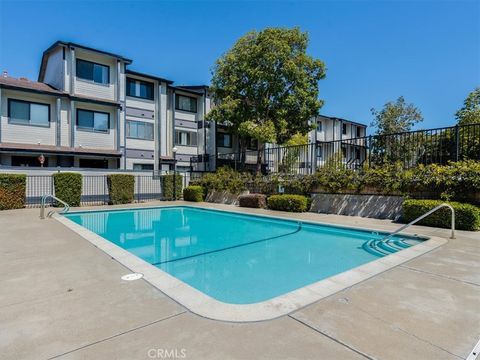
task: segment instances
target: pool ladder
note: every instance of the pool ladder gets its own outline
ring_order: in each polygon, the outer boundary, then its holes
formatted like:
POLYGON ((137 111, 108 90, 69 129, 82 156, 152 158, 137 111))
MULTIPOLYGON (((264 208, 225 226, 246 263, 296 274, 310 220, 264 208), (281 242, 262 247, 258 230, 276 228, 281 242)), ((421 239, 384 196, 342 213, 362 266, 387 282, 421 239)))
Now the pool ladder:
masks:
MULTIPOLYGON (((50 198, 64 205, 64 208, 60 211, 60 215, 68 212, 70 208, 70 207, 67 203, 51 194, 47 194, 47 195, 42 196, 41 202, 40 215, 40 219, 45 219, 45 212, 46 200, 50 198)), ((56 211, 52 210, 48 212, 46 217, 51 217, 55 212, 56 211)))
POLYGON ((387 235, 381 239, 373 239, 369 240, 363 244, 363 248, 368 251, 373 251, 379 254, 384 255, 398 251, 409 246, 403 239, 397 239, 391 240, 392 237, 400 232, 430 215, 440 209, 446 207, 450 209, 451 213, 451 234, 450 238, 455 240, 455 211, 452 206, 446 203, 442 203, 414 220, 407 224, 402 226, 393 232, 387 235))

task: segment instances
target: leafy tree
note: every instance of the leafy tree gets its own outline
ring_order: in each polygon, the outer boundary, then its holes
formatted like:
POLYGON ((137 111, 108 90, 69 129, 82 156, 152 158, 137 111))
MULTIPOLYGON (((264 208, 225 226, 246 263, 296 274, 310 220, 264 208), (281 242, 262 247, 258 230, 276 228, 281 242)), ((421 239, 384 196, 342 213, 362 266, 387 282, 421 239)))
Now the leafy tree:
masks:
POLYGON ((227 125, 233 133, 239 136, 241 151, 244 151, 247 138, 258 139, 259 145, 257 171, 260 170, 264 143, 284 143, 297 133, 304 134, 311 130, 308 120, 317 114, 324 102, 318 99, 319 92, 318 85, 319 80, 325 77, 325 66, 323 62, 307 55, 308 35, 298 29, 268 28, 260 32, 252 31, 240 38, 228 52, 218 59, 214 67, 211 90, 216 105, 208 115, 208 119, 227 125))
POLYGON ((400 161, 410 164, 415 163, 421 155, 423 147, 419 146, 419 141, 423 142, 420 136, 409 138, 402 138, 392 134, 410 131, 413 126, 417 123, 423 121, 423 117, 420 110, 413 103, 407 104, 402 95, 394 102, 387 102, 381 110, 371 109, 374 120, 370 125, 376 127, 376 135, 373 139, 371 155, 371 162, 374 164, 381 164, 385 162, 393 162, 400 161))
POLYGON ((401 96, 394 102, 389 102, 385 104, 383 108, 379 111, 373 108, 371 110, 372 115, 374 116, 374 120, 370 125, 376 127, 376 134, 378 135, 391 134, 408 131, 417 123, 423 121, 423 117, 420 110, 412 103, 407 104, 403 96, 401 96))
POLYGON ((458 125, 462 125, 475 124, 480 123, 480 87, 477 87, 470 93, 464 101, 463 107, 456 112, 455 116, 457 120, 458 125))

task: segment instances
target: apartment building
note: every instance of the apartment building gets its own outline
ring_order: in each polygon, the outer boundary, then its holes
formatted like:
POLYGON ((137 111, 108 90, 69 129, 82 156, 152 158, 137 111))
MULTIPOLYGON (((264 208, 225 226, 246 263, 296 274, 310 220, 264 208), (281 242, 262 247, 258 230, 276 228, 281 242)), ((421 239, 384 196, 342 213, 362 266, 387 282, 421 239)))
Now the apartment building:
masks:
POLYGON ((186 169, 190 164, 190 157, 194 157, 198 167, 204 170, 212 167, 207 151, 215 151, 207 142, 211 135, 210 125, 204 119, 211 105, 207 86, 192 86, 176 87, 171 80, 130 70, 131 60, 119 55, 68 42, 57 41, 43 53, 39 72, 38 81, 12 78, 5 73, 0 77, 0 166, 21 166, 40 167, 121 169, 130 170, 172 170, 175 156, 179 170, 186 169))
MULTIPOLYGON (((209 171, 238 159, 239 141, 226 127, 204 120, 212 105, 212 100, 207 86, 174 85, 172 81, 159 76, 131 70, 132 60, 120 55, 69 42, 57 41, 43 53, 37 82, 22 78, 16 79, 5 73, 0 77, 0 167, 18 166, 60 168, 90 168, 147 171, 159 171, 172 170, 175 163, 178 171, 209 171)), ((335 117, 319 116, 311 121, 316 123, 316 129, 309 133, 309 142, 316 143, 316 154, 308 154, 307 158, 316 158, 319 165, 333 154, 341 153, 347 163, 356 158, 359 162, 366 154, 359 141, 349 141, 366 135, 366 125, 335 117)), ((247 141, 246 164, 256 165, 258 144, 254 139, 247 141)), ((264 164, 265 169, 272 164, 264 164)))

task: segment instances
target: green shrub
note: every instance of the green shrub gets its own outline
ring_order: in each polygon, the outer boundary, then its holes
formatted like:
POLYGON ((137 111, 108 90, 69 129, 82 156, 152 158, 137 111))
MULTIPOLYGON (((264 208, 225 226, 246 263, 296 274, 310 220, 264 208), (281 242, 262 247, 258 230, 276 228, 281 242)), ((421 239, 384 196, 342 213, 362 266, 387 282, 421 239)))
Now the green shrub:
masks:
POLYGON ((164 200, 172 200, 176 200, 180 199, 182 195, 183 181, 183 176, 179 174, 175 175, 176 179, 175 180, 175 199, 174 198, 174 174, 169 174, 167 175, 162 175, 161 178, 162 188, 162 192, 164 200))
MULTIPOLYGON (((448 202, 455 209, 455 225, 456 229, 473 231, 480 230, 480 208, 470 204, 454 202, 448 202)), ((423 200, 409 199, 404 201, 403 206, 403 221, 407 223, 417 218, 442 203, 444 201, 436 200, 423 200)), ((416 224, 422 225, 446 228, 451 228, 451 214, 449 208, 442 208, 427 217, 416 224)))
POLYGON ((300 195, 296 195, 287 194, 283 195, 274 195, 270 196, 267 200, 268 208, 275 210, 278 210, 292 212, 304 212, 308 210, 308 200, 306 196, 300 195))
POLYGON ((192 185, 187 187, 183 190, 183 199, 186 201, 200 202, 204 201, 204 190, 202 186, 196 185, 192 185))
POLYGON ((17 209, 25 207, 26 182, 26 175, 22 174, 0 174, 0 210, 17 209))
POLYGON ((238 194, 247 189, 247 185, 251 180, 251 174, 244 172, 238 172, 227 166, 218 168, 215 173, 207 173, 193 183, 196 185, 202 185, 207 192, 211 190, 223 191, 227 191, 233 194, 238 194))
POLYGON ((124 204, 133 202, 134 198, 134 193, 135 179, 134 175, 124 174, 108 174, 107 177, 107 181, 109 196, 109 204, 115 205, 118 204, 124 204))
MULTIPOLYGON (((64 201, 71 206, 80 206, 82 190, 82 175, 78 173, 61 172, 53 174, 54 186, 55 192, 55 196, 64 201)), ((64 206, 59 203, 56 203, 56 206, 64 206)))
POLYGON ((347 169, 331 167, 325 167, 318 170, 315 174, 312 180, 312 185, 318 188, 322 191, 330 193, 357 192, 360 184, 360 173, 347 169))
POLYGON ((245 194, 247 195, 242 195, 238 197, 240 207, 259 208, 265 208, 266 206, 266 196, 262 194, 245 194))

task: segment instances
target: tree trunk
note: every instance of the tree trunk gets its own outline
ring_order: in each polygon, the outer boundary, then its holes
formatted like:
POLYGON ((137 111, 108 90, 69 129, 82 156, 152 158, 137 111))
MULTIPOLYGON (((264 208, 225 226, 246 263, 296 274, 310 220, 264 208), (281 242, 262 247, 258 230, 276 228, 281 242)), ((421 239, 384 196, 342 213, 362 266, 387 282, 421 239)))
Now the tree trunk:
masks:
POLYGON ((266 146, 262 143, 261 145, 259 141, 258 147, 257 158, 257 167, 256 171, 257 175, 260 175, 261 173, 262 166, 263 160, 264 146, 266 146))

